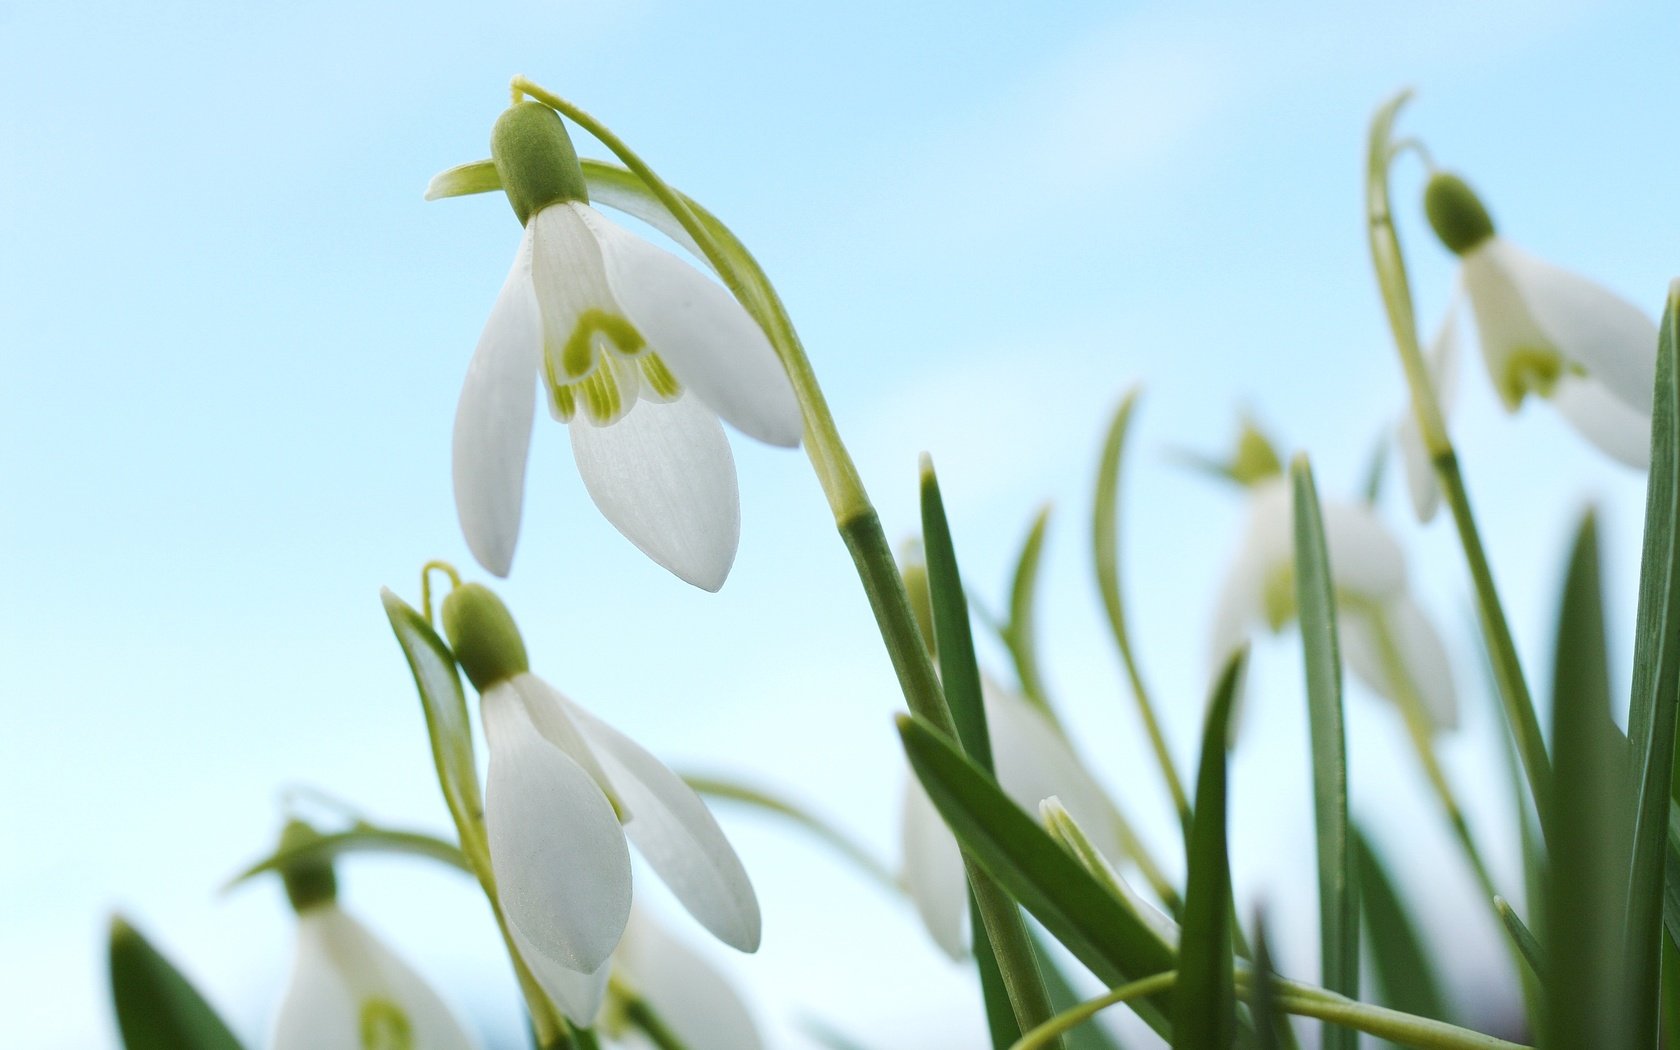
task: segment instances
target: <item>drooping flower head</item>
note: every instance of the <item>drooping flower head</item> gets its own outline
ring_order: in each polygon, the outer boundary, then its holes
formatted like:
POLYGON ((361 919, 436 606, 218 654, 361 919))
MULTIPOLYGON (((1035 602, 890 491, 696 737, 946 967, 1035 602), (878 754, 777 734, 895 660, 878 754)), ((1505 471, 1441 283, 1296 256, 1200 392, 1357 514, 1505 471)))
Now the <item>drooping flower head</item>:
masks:
POLYGON ((791 448, 799 443, 803 424, 790 382, 763 330, 728 291, 684 261, 613 223, 592 207, 575 151, 558 113, 544 105, 524 101, 503 112, 492 133, 492 155, 502 185, 525 233, 470 364, 454 422, 453 472, 457 510, 468 545, 485 569, 504 577, 510 569, 521 520, 527 459, 539 376, 550 415, 569 426, 575 460, 590 496, 607 519, 653 560, 693 585, 716 591, 732 566, 739 535, 739 503, 733 459, 718 418, 766 443, 791 448))
MULTIPOLYGON (((298 917, 297 949, 290 984, 276 1017, 270 1044, 271 1050, 474 1050, 477 1044, 468 1036, 430 986, 374 936, 365 926, 337 906, 337 882, 329 861, 300 862, 282 870, 286 893, 298 917)), ((301 821, 291 821, 282 838, 282 851, 297 846, 319 834, 301 821)))
POLYGON ((608 977, 608 961, 624 934, 631 907, 630 841, 690 913, 717 938, 744 952, 756 951, 762 931, 756 897, 742 864, 705 805, 690 787, 648 752, 530 672, 523 640, 508 610, 488 588, 469 583, 452 591, 442 604, 442 622, 457 661, 478 690, 489 758, 484 807, 491 865, 510 934, 536 978, 576 1024, 590 1025, 599 1009, 608 977))
MULTIPOLYGON (((1602 286, 1529 255, 1498 234, 1487 208, 1464 180, 1450 173, 1435 173, 1427 184, 1424 204, 1430 222, 1441 242, 1461 260, 1459 284, 1473 311, 1484 364, 1505 409, 1514 412, 1531 393, 1547 399, 1583 437, 1611 457, 1643 471, 1649 463, 1650 419, 1658 335, 1656 326, 1643 310, 1602 286)), ((1401 442, 1416 510, 1423 520, 1432 516, 1437 500, 1427 457, 1416 434, 1402 427, 1401 442)), ((1450 405, 1456 375, 1456 293, 1429 357, 1443 411, 1450 405)))

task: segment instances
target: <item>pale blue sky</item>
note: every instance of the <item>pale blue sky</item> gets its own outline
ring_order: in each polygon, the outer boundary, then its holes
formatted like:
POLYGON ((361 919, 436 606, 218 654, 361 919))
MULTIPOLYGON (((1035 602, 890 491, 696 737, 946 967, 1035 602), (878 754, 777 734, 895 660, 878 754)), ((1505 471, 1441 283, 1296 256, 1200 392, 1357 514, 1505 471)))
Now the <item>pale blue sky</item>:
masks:
MULTIPOLYGON (((314 782, 393 822, 447 828, 407 673, 375 599, 384 584, 415 600, 418 565, 435 556, 470 566, 449 499, 448 430, 465 362, 513 253, 519 227, 500 198, 421 202, 432 172, 482 155, 512 73, 525 73, 597 113, 667 176, 732 224, 781 287, 892 533, 913 528, 915 454, 929 448, 939 465, 970 583, 993 600, 1035 504, 1056 501, 1044 631, 1053 682, 1103 775, 1169 853, 1170 825, 1103 637, 1084 554, 1088 479, 1105 416, 1126 385, 1147 383, 1128 491, 1126 554, 1139 641, 1185 762, 1199 716, 1207 616, 1241 511, 1233 496, 1168 464, 1169 447, 1221 448, 1243 406, 1316 460, 1325 492, 1350 494, 1371 439, 1400 406, 1399 379, 1368 270, 1359 201, 1364 124, 1375 103, 1406 83, 1421 91, 1404 124, 1480 187, 1506 235, 1655 309, 1680 262, 1672 119, 1680 98, 1674 9, 1652 2, 1024 4, 320 3, 67 4, 0 2, 0 319, 9 380, 0 386, 6 567, 0 851, 0 1043, 55 1048, 109 1045, 99 948, 106 911, 120 905, 184 962, 256 1043, 281 988, 290 932, 272 886, 218 898, 217 885, 269 842, 281 783, 314 782)), ((862 599, 803 458, 736 440, 743 502, 742 554, 722 595, 694 592, 645 561, 589 507, 559 428, 538 425, 520 558, 503 592, 525 628, 537 670, 675 763, 751 774, 813 804, 891 857, 900 773, 890 718, 897 699, 862 599)), ((773 824, 726 816, 766 906, 765 950, 728 963, 787 1046, 798 1015, 834 1018, 876 1048, 965 1044, 979 1030, 966 970, 941 962, 904 909, 773 824)), ((1604 500, 1615 627, 1630 626, 1642 483, 1579 445, 1543 404, 1505 418, 1472 363, 1455 431, 1531 673, 1543 670, 1558 561, 1581 502, 1604 500)), ((1260 681, 1235 769, 1242 882, 1298 921, 1285 961, 1312 974, 1310 834, 1295 651, 1283 640, 1259 651, 1260 681)), ((1352 700, 1356 806, 1395 812, 1376 831, 1448 937, 1461 1006, 1497 1001, 1502 957, 1383 707, 1362 693, 1352 700)), ((513 1030, 516 1002, 481 905, 458 877, 374 859, 346 866, 346 902, 395 941, 490 1033, 513 1030)), ((1464 574, 1446 525, 1419 530, 1391 497, 1426 603, 1451 630, 1468 725, 1448 758, 1487 821, 1505 812, 1472 648, 1464 574)), ((1417 170, 1402 166, 1396 196, 1426 325, 1447 298, 1451 263, 1420 227, 1417 170)))

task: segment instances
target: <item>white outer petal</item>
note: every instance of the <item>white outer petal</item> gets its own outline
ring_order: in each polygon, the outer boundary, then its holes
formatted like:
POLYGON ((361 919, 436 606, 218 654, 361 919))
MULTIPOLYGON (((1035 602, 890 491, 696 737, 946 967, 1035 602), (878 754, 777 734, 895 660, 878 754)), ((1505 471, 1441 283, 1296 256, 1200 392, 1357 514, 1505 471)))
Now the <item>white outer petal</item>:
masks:
POLYGON ((1602 452, 1627 465, 1643 471, 1648 470, 1651 439, 1651 417, 1629 406, 1593 377, 1566 375, 1558 383, 1550 400, 1561 415, 1585 438, 1602 452))
POLYGON ((901 882, 934 941, 952 959, 961 959, 968 950, 969 903, 967 879, 959 845, 923 788, 912 774, 907 777, 904 791, 901 827, 901 882))
POLYGON ((1598 284, 1528 254, 1497 237, 1485 250, 1496 254, 1506 275, 1515 285, 1539 329, 1567 360, 1576 363, 1631 408, 1648 414, 1652 402, 1658 339, 1657 326, 1642 309, 1598 284))
MULTIPOLYGON (((1397 440, 1413 507, 1419 521, 1429 522, 1437 511, 1440 498, 1429 456, 1422 439, 1412 407, 1408 404, 1398 425, 1397 440)), ((1427 352, 1427 362, 1438 408, 1444 424, 1456 401, 1460 358, 1460 342, 1457 315, 1461 294, 1456 290, 1427 352)))
POLYGON ((630 816, 623 829, 640 852, 692 916, 723 942, 744 952, 756 951, 761 940, 762 922, 756 896, 743 865, 704 802, 685 782, 639 745, 569 700, 566 710, 588 740, 616 792, 626 803, 630 816))
POLYGON ((742 433, 774 445, 794 447, 802 440, 802 417, 786 372, 761 328, 725 288, 676 256, 635 236, 595 211, 579 206, 578 213, 597 237, 608 284, 622 310, 679 380, 742 433))
POLYGON ((625 213, 651 226, 680 245, 698 260, 711 268, 701 248, 688 232, 651 192, 641 193, 621 189, 617 186, 600 182, 591 182, 588 189, 592 204, 604 205, 625 213))
POLYGON ((727 577, 738 547, 740 518, 736 471, 728 442, 715 415, 691 393, 672 402, 639 401, 629 414, 609 426, 597 427, 577 416, 571 423, 572 446, 579 472, 596 506, 615 527, 650 558, 685 581, 709 591, 718 591, 727 577))
POLYGON ((475 558, 490 572, 505 577, 509 571, 519 531, 527 460, 542 350, 541 322, 531 276, 532 234, 528 226, 513 265, 493 307, 468 368, 458 405, 453 434, 453 482, 458 516, 466 540, 475 558))
POLYGON ((627 840, 610 803, 595 780, 571 757, 550 742, 534 726, 517 691, 505 681, 488 689, 480 700, 489 752, 485 808, 491 860, 508 923, 517 927, 533 949, 561 965, 587 974, 603 966, 620 940, 630 907, 631 879, 627 840))
POLYGON ((363 1050, 361 1025, 364 1003, 379 999, 401 1011, 409 1025, 413 1050, 473 1050, 476 1046, 431 987, 361 924, 332 903, 305 910, 298 918, 298 950, 291 984, 278 1014, 271 1043, 273 1050, 363 1050))
MULTIPOLYGON (((1399 670, 1416 694, 1433 728, 1447 731, 1457 726, 1457 695, 1449 658, 1440 636, 1411 595, 1406 593, 1382 607, 1381 615, 1400 664, 1399 670)), ((1351 610, 1344 606, 1338 620, 1341 651, 1350 670, 1378 694, 1398 704, 1402 685, 1392 673, 1379 632, 1382 628, 1367 611, 1351 610)))
POLYGON ((639 993, 689 1050, 762 1050, 763 1040, 748 1008, 730 982, 704 957, 639 909, 633 912, 622 946, 614 961, 620 975, 639 993))
POLYGON ((593 1027, 598 1017, 609 981, 611 962, 604 963, 592 973, 582 973, 562 965, 544 954, 510 923, 509 933, 520 955, 539 987, 562 1011, 572 1023, 581 1027, 593 1027))

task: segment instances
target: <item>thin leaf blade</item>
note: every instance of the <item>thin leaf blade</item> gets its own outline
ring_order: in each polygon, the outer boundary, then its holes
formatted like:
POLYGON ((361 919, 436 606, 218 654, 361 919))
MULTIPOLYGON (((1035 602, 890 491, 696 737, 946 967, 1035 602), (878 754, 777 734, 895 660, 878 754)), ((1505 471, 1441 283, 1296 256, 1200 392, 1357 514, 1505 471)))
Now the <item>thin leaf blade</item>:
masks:
POLYGON ((175 966, 120 915, 113 916, 109 933, 108 958, 112 997, 118 1025, 125 1050, 240 1050, 241 1045, 218 1014, 175 966))
POLYGON ((464 853, 452 843, 425 833, 384 828, 363 823, 340 832, 319 834, 299 844, 280 849, 247 867, 229 881, 228 889, 265 873, 282 871, 295 865, 329 864, 345 854, 366 852, 393 853, 424 857, 471 874, 473 870, 464 853))
POLYGON ((1377 987, 1383 1004, 1405 1012, 1439 1020, 1451 1019, 1440 986, 1437 970, 1429 956, 1421 934, 1394 881, 1366 837, 1356 830, 1352 838, 1359 875, 1359 904, 1365 920, 1377 987))

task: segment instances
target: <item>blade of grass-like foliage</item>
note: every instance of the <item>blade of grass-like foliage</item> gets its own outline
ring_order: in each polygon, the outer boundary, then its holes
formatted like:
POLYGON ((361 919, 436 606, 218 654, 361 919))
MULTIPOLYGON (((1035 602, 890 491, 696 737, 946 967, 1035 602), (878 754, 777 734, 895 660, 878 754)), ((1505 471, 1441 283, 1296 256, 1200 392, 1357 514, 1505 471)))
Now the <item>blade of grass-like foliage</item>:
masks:
MULTIPOLYGON (((1325 988, 1356 999, 1358 995, 1359 925, 1355 857, 1350 842, 1342 678, 1334 588, 1319 501, 1310 465, 1304 456, 1297 456, 1291 464, 1297 599, 1303 648, 1312 757, 1318 872, 1322 984, 1325 988)), ((1357 1041, 1352 1032, 1326 1023, 1321 1044, 1328 1050, 1353 1050, 1357 1041)))
POLYGON ((1658 1019, 1662 897, 1668 811, 1672 788, 1677 695, 1680 691, 1680 411, 1680 369, 1675 366, 1680 348, 1680 288, 1671 286, 1660 329, 1652 420, 1652 440, 1636 628, 1633 681, 1629 725, 1637 793, 1626 913, 1628 993, 1635 1016, 1634 1045, 1649 1046, 1656 1041, 1658 1019))
POLYGON ((1038 512, 1020 551, 1012 578, 1007 622, 1001 630, 1002 639, 1011 655, 1024 695, 1044 712, 1054 717, 1039 665, 1036 632, 1036 611, 1037 585, 1051 508, 1046 504, 1038 512))
POLYGON ((1361 497, 1367 505, 1373 506, 1379 501, 1388 463, 1390 442, 1387 428, 1375 440, 1369 456, 1361 485, 1361 497))
MULTIPOLYGON (((921 467, 921 507, 928 580, 941 681, 958 740, 965 754, 989 775, 995 775, 967 601, 937 478, 929 458, 924 454, 921 467)), ((1022 1031, 1046 1021, 1053 1013, 1020 908, 994 884, 991 875, 969 863, 975 951, 994 1046, 1002 1050, 1016 1041, 1022 1031)), ((1023 625, 1030 639, 1030 597, 1027 611, 1014 613, 1027 618, 1023 625)))
POLYGON ((1187 879, 1177 984, 1172 996, 1173 1047, 1177 1050, 1225 1050, 1233 1044, 1237 1028, 1236 995, 1234 982, 1232 888, 1227 847, 1226 770, 1231 710, 1244 658, 1240 654, 1224 669, 1206 717, 1190 837, 1187 846, 1187 879))
POLYGON ((724 778, 684 773, 681 778, 696 792, 711 799, 729 801, 753 807, 783 818, 808 832, 823 842, 880 885, 896 895, 902 888, 890 870, 860 844, 804 807, 765 790, 724 778))
POLYGON ((388 589, 381 589, 381 601, 413 675, 424 712, 438 778, 446 802, 463 837, 462 849, 487 865, 488 849, 482 825, 483 809, 474 755, 471 723, 457 665, 450 649, 419 613, 388 589))
POLYGON ((1360 909, 1364 916, 1376 981, 1383 1004, 1408 1013, 1444 1020, 1450 1019, 1436 973, 1417 928, 1389 874, 1363 834, 1354 829, 1352 841, 1357 862, 1360 909))
POLYGON ((1667 935, 1662 946, 1662 1022, 1665 1044, 1670 1047, 1680 1046, 1680 803, 1671 802, 1670 810, 1664 898, 1663 921, 1667 935))
MULTIPOLYGON (((901 715, 896 722, 911 766, 929 796, 969 855, 1103 982, 1116 987, 1130 980, 1174 969, 1174 953, 1160 938, 1086 871, 1034 819, 1014 804, 987 774, 957 750, 948 737, 917 716, 901 715)), ((1137 1013, 1159 1033, 1166 1034, 1165 996, 1157 996, 1136 1004, 1137 1013)))
POLYGON ((1249 1003, 1256 1030, 1256 1050, 1281 1050, 1278 1033, 1280 1026, 1289 1023, 1277 1006, 1276 980, 1272 964, 1265 921, 1263 915, 1256 920, 1255 955, 1249 997, 1249 1003))
POLYGON ((240 1043, 220 1017, 189 981, 120 915, 112 917, 109 935, 109 970, 114 1010, 125 1050, 240 1050, 240 1043))
MULTIPOLYGON (((1053 1009, 1058 1017, 1079 1006, 1082 1000, 1070 980, 1056 961, 1048 941, 1035 931, 1033 941, 1053 1009)), ((1061 1033, 1066 1050, 1123 1050, 1118 1040, 1104 1025, 1082 1022, 1061 1033)))
POLYGON ((1496 897, 1494 901, 1496 911, 1512 942, 1516 946, 1524 961, 1530 974, 1538 978, 1544 974, 1544 950, 1539 940, 1526 925, 1510 903, 1502 897, 1496 897))
POLYGON ((1093 554, 1097 583, 1112 634, 1154 755, 1185 834, 1189 833, 1190 811, 1189 801, 1168 748, 1132 647, 1122 595, 1119 554, 1119 501, 1124 452, 1139 391, 1135 387, 1124 396, 1110 424, 1100 458, 1095 489, 1092 524, 1093 554))
POLYGON ((280 849, 245 869, 228 881, 227 888, 231 888, 263 873, 280 871, 299 863, 329 863, 343 854, 355 852, 401 853, 427 857, 473 875, 473 869, 463 852, 453 844, 429 834, 383 828, 365 823, 360 823, 344 831, 318 835, 293 847, 280 849))
MULTIPOLYGON (((1556 635, 1552 716, 1554 747, 1551 797, 1543 800, 1544 825, 1551 850, 1545 897, 1547 1032, 1555 1046, 1616 1047, 1645 1045, 1628 1041, 1633 1030, 1622 978, 1623 937, 1620 925, 1626 905, 1626 838, 1616 828, 1626 815, 1625 763, 1610 720, 1608 674, 1595 520, 1590 512, 1581 520, 1567 569, 1556 635)), ((1656 987, 1649 997, 1655 1007, 1656 987)))

